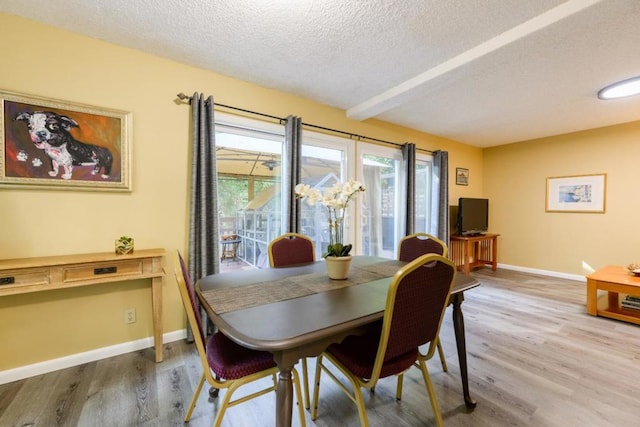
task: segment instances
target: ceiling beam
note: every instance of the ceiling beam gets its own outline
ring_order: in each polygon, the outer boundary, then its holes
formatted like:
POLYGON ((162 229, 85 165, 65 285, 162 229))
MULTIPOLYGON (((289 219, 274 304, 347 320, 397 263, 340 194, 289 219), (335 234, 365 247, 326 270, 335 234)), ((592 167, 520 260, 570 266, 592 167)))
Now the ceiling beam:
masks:
POLYGON ((518 40, 592 6, 604 0, 570 0, 525 22, 450 59, 357 105, 347 109, 347 117, 356 120, 365 120, 401 105, 412 96, 411 91, 429 82, 434 79, 518 40))

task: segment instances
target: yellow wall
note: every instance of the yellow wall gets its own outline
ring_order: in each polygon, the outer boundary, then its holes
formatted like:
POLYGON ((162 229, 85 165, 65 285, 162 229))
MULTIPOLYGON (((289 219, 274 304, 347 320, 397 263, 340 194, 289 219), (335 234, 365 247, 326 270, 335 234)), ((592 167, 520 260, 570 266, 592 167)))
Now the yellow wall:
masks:
POLYGON ((490 199, 490 230, 502 235, 499 241, 499 263, 572 274, 582 274, 581 261, 585 261, 595 268, 610 264, 624 265, 640 261, 640 239, 635 235, 638 227, 640 169, 637 162, 640 157, 640 121, 625 124, 492 148, 484 150, 484 195, 490 199), (546 177, 607 173, 606 194, 606 210, 605 214, 585 213, 545 213, 546 177))
MULTIPOLYGON (((346 119, 345 112, 304 99, 149 55, 0 13, 0 89, 15 92, 133 112, 132 193, 121 193, 0 189, 0 259, 111 251, 116 237, 127 235, 134 237, 138 248, 164 248, 171 252, 186 247, 189 152, 189 106, 173 103, 178 92, 212 94, 218 102, 281 117, 294 114, 302 117, 305 122, 395 142, 413 141, 421 148, 449 151, 450 180, 454 180, 455 167, 465 167, 471 170, 470 186, 466 187, 451 185, 451 201, 463 195, 479 195, 482 191, 482 150, 375 120, 356 122, 346 119)), ((150 336, 151 332, 149 288, 143 281, 0 298, 0 371, 150 336), (123 324, 123 311, 130 307, 136 307, 138 321, 132 325, 123 324)), ((173 273, 172 257, 164 261, 168 274, 164 281, 164 331, 169 332, 184 329, 184 319, 173 273)))

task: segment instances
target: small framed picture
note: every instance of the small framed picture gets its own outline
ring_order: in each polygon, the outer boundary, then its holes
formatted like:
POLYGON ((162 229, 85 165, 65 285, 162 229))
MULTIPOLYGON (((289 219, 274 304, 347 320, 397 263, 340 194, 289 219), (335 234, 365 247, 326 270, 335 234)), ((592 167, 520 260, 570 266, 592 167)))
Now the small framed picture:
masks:
POLYGON ((462 185, 467 186, 469 181, 469 169, 463 168, 456 168, 456 185, 462 185))
POLYGON ((575 176, 553 177, 547 178, 546 201, 546 212, 601 213, 605 213, 606 187, 606 174, 596 174, 594 175, 581 175, 575 176))
POLYGON ((131 191, 131 159, 130 155, 131 113, 117 110, 51 99, 0 91, 0 188, 77 190, 94 191, 131 191))

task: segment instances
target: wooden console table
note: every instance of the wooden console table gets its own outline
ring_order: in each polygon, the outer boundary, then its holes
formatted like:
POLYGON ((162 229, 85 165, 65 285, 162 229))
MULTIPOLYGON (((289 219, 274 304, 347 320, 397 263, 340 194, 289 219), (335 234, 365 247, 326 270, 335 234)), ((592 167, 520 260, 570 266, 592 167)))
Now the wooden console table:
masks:
POLYGON ((607 266, 587 275, 587 313, 594 316, 602 316, 636 324, 640 324, 640 309, 623 308, 620 304, 620 296, 631 295, 640 296, 640 277, 636 277, 630 274, 626 268, 622 266, 607 266), (597 294, 598 290, 607 291, 607 294, 599 298, 597 294))
POLYGON ((163 358, 162 346, 163 342, 162 309, 162 279, 165 273, 162 267, 162 259, 165 253, 165 249, 149 249, 147 250, 135 250, 132 254, 120 255, 113 253, 100 253, 0 260, 0 296, 13 295, 114 282, 142 279, 151 279, 155 358, 156 362, 161 362, 163 358))
POLYGON ((483 234, 474 236, 466 236, 454 235, 450 236, 450 249, 449 251, 451 260, 455 263, 458 269, 468 275, 472 269, 489 264, 494 272, 497 267, 497 238, 500 234, 483 234))

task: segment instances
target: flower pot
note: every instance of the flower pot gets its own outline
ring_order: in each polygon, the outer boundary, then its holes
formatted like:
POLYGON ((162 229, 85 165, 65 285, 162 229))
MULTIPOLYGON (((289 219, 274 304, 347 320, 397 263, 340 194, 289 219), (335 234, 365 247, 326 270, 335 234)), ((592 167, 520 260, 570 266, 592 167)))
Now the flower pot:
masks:
POLYGON ((115 240, 115 253, 121 255, 133 253, 134 249, 134 240, 132 239, 127 239, 123 240, 122 238, 120 239, 115 240))
POLYGON ((329 278, 339 280, 347 279, 348 275, 352 257, 350 256, 337 257, 333 256, 327 256, 325 259, 329 278))

